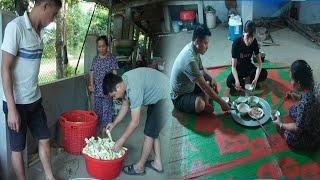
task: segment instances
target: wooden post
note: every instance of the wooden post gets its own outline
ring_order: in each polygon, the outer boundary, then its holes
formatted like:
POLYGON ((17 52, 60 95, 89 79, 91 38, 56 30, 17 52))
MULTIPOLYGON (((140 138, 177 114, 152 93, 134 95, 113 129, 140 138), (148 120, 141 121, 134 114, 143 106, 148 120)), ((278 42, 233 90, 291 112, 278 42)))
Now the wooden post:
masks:
POLYGON ((135 27, 134 41, 135 39, 137 42, 135 46, 133 47, 133 51, 132 55, 131 59, 132 57, 131 61, 134 68, 135 67, 136 61, 137 58, 139 45, 138 44, 140 32, 140 29, 137 27, 135 27))
POLYGON ((153 38, 151 37, 149 37, 148 50, 148 58, 151 59, 151 57, 152 59, 151 54, 153 50, 153 38))
POLYGON ((65 0, 62 0, 63 7, 59 12, 57 17, 56 37, 55 47, 56 49, 56 78, 59 79, 63 77, 63 54, 64 36, 64 26, 63 28, 64 22, 64 14, 65 0))
POLYGON ((145 59, 144 59, 147 63, 149 60, 147 58, 147 40, 148 38, 146 34, 144 34, 144 41, 143 45, 144 53, 143 51, 144 55, 143 53, 145 59))
POLYGON ((170 20, 170 15, 168 5, 164 5, 163 9, 164 17, 165 31, 167 32, 171 32, 170 23, 171 23, 170 20))
POLYGON ((129 39, 130 31, 130 26, 131 24, 126 18, 123 23, 122 34, 122 39, 129 39))
POLYGON ((107 28, 108 26, 107 35, 108 33, 107 37, 108 35, 109 52, 112 52, 112 38, 111 34, 112 30, 111 32, 112 15, 112 0, 109 0, 109 4, 108 15, 108 24, 107 28))
POLYGON ((129 37, 127 38, 131 40, 134 39, 134 25, 132 24, 130 24, 129 37))

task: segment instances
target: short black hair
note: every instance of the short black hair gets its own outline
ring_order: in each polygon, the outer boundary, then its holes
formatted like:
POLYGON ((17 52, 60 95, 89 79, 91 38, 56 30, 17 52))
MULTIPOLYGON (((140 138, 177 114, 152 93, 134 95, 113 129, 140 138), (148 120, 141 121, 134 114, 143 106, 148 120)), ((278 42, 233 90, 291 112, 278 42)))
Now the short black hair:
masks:
POLYGON ((104 78, 103 81, 103 82, 102 86, 104 95, 110 95, 108 94, 114 91, 116 91, 116 85, 119 83, 123 82, 123 78, 122 80, 121 76, 113 74, 114 73, 107 73, 104 78))
POLYGON ((291 72, 292 78, 299 83, 302 88, 311 89, 313 89, 314 85, 314 81, 313 72, 311 68, 308 63, 304 60, 297 60, 293 62, 290 68, 291 72))
POLYGON ((205 39, 206 36, 211 36, 211 33, 209 29, 206 25, 202 24, 201 24, 197 26, 196 26, 194 30, 192 40, 195 41, 196 39, 200 39, 201 40, 205 39))
POLYGON ((253 21, 249 20, 245 23, 244 30, 244 32, 249 34, 250 37, 254 37, 253 36, 256 30, 255 23, 253 21))
POLYGON ((41 4, 43 2, 48 2, 50 4, 54 4, 56 7, 61 8, 62 6, 62 1, 60 0, 35 0, 35 6, 37 6, 41 4))
POLYGON ((100 36, 96 39, 96 43, 99 43, 97 42, 101 40, 105 41, 105 42, 108 47, 108 40, 107 36, 103 35, 101 36, 100 36))

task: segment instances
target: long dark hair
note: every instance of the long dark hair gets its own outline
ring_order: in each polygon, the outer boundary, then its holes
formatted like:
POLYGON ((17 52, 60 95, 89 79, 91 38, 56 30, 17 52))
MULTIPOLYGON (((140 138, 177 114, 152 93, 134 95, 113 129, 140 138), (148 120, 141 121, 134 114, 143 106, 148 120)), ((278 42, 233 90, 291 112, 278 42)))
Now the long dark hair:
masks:
POLYGON ((297 60, 292 63, 291 68, 290 67, 292 77, 295 81, 299 83, 302 88, 309 89, 309 90, 313 89, 314 85, 313 71, 309 65, 305 60, 297 60))

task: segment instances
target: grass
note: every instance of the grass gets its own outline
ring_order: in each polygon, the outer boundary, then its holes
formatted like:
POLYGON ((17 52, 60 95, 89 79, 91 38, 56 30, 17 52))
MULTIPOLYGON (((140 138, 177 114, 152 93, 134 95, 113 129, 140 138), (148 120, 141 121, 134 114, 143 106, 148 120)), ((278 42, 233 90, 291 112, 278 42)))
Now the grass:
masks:
MULTIPOLYGON (((52 82, 56 80, 57 80, 56 73, 48 72, 50 73, 39 75, 38 79, 39 77, 39 85, 41 85, 52 82)), ((84 72, 84 66, 83 64, 78 66, 77 75, 85 73, 84 72)), ((74 76, 74 68, 71 76, 68 77, 70 77, 74 76)))

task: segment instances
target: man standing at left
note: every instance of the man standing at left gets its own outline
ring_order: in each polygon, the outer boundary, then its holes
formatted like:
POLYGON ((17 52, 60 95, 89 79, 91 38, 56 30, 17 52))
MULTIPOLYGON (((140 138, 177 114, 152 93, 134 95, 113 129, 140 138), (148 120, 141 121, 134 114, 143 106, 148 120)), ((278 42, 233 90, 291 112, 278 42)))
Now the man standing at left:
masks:
POLYGON ((11 21, 6 27, 2 46, 1 45, 2 53, 1 72, 3 87, 3 110, 5 114, 9 133, 12 165, 18 180, 26 180, 22 154, 26 144, 26 138, 27 128, 29 128, 33 137, 39 141, 39 154, 45 173, 47 180, 51 180, 55 179, 52 172, 50 157, 50 153, 49 130, 47 126, 47 119, 41 101, 41 95, 38 83, 38 77, 40 66, 40 62, 43 50, 43 43, 40 34, 41 30, 53 21, 62 5, 61 0, 36 0, 34 8, 29 13, 25 12, 23 16, 18 17, 11 21))

